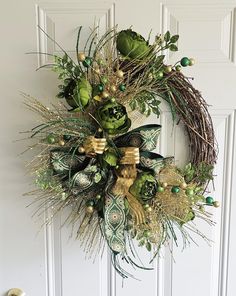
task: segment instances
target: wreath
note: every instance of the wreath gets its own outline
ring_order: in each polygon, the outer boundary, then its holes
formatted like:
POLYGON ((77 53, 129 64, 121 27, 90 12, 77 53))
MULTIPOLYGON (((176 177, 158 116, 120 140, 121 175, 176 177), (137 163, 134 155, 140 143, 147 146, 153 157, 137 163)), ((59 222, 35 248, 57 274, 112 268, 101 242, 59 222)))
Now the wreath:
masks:
MULTIPOLYGON (((207 105, 200 93, 192 85, 189 78, 182 73, 182 68, 193 65, 195 59, 184 57, 174 65, 166 65, 165 60, 166 50, 177 51, 178 35, 171 35, 169 31, 162 35, 156 35, 153 44, 131 29, 119 31, 115 28, 107 31, 102 37, 98 37, 97 28, 93 30, 87 40, 83 52, 79 52, 81 27, 79 27, 76 45, 76 61, 59 45, 53 40, 63 52, 62 56, 53 55, 54 63, 42 67, 51 67, 58 75, 60 82, 58 96, 59 100, 49 108, 27 94, 25 103, 28 108, 40 115, 41 123, 32 129, 29 136, 33 143, 30 147, 39 151, 30 164, 38 188, 29 194, 34 196, 38 211, 49 207, 53 216, 68 208, 66 222, 73 226, 77 237, 88 254, 98 254, 107 243, 111 252, 113 265, 118 273, 123 277, 131 276, 123 267, 122 261, 140 268, 149 269, 136 260, 133 240, 138 240, 138 246, 145 247, 152 255, 151 262, 158 255, 161 247, 171 239, 177 244, 177 233, 181 232, 184 246, 192 240, 191 232, 199 234, 204 239, 208 240, 196 227, 193 220, 199 218, 212 225, 211 215, 206 208, 210 206, 219 207, 219 202, 206 195, 206 186, 213 178, 213 170, 217 155, 217 149, 212 122, 207 105), (133 127, 139 117, 145 118, 151 114, 160 115, 160 101, 167 101, 174 122, 182 122, 188 136, 190 149, 189 162, 183 169, 176 166, 173 157, 164 157, 154 152, 161 129, 157 123, 133 127)), ((48 38, 53 39, 44 32, 48 38)))

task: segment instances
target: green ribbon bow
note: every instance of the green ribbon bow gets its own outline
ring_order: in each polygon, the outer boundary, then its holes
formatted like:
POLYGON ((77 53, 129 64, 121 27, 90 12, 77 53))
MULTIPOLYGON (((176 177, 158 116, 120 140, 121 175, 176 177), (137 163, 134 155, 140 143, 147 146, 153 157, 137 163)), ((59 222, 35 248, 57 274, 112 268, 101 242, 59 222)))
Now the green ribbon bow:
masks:
MULTIPOLYGON (((125 252, 125 239, 124 232, 127 221, 126 217, 125 196, 116 193, 113 189, 117 179, 114 168, 103 168, 98 160, 98 156, 94 158, 89 158, 85 155, 76 153, 71 149, 66 149, 62 148, 51 151, 51 164, 55 173, 60 176, 68 188, 73 194, 78 196, 88 192, 90 196, 95 196, 98 192, 102 192, 105 197, 105 202, 102 215, 103 221, 103 229, 104 235, 111 250, 116 254, 125 252)), ((140 163, 136 166, 140 171, 151 170, 156 178, 160 170, 164 165, 165 159, 160 155, 152 152, 156 147, 156 143, 161 129, 160 125, 151 124, 142 126, 126 133, 114 139, 115 144, 118 148, 125 147, 135 147, 139 148, 140 154, 140 163)))

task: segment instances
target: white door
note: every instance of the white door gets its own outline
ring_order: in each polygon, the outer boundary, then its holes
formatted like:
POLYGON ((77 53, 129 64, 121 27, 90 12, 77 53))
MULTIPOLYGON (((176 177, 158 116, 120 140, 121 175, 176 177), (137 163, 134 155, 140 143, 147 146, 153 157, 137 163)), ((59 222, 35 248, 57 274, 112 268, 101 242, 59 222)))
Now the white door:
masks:
MULTIPOLYGON (((236 258, 234 252, 236 248, 236 237, 234 227, 236 223, 236 202, 234 195, 236 188, 236 136, 235 132, 236 88, 236 1, 226 0, 211 0, 201 1, 193 0, 163 1, 155 0, 139 1, 135 0, 99 1, 59 1, 7 0, 1 0, 0 20, 1 44, 0 48, 1 66, 0 78, 1 102, 1 126, 0 215, 0 296, 5 295, 10 288, 21 288, 28 296, 67 296, 71 295, 102 296, 140 295, 159 296, 235 296, 236 286, 235 278, 236 268, 236 258), (150 30, 162 33, 169 29, 173 33, 180 33, 179 52, 169 57, 170 63, 183 56, 196 57, 196 66, 184 70, 187 75, 196 77, 193 83, 202 93, 211 107, 210 111, 214 121, 219 148, 219 157, 216 169, 215 188, 214 197, 222 203, 221 208, 214 211, 214 220, 218 223, 212 228, 197 224, 213 242, 211 248, 198 239, 199 247, 194 245, 183 252, 175 247, 172 255, 163 249, 159 260, 154 263, 155 271, 137 271, 136 275, 141 281, 129 279, 124 282, 124 288, 121 280, 111 267, 107 253, 96 261, 84 259, 85 255, 80 248, 79 242, 69 239, 70 229, 60 228, 61 218, 56 219, 54 224, 41 229, 42 219, 32 219, 33 208, 25 208, 30 201, 21 194, 30 190, 31 179, 25 175, 24 161, 30 160, 31 152, 21 157, 17 155, 25 149, 26 143, 21 141, 13 142, 23 136, 18 132, 27 130, 35 124, 35 117, 23 107, 20 91, 28 93, 46 103, 53 100, 57 91, 57 82, 55 74, 47 70, 34 71, 39 66, 47 62, 44 56, 38 59, 36 55, 24 55, 30 51, 56 52, 60 50, 55 47, 37 30, 36 25, 40 26, 60 43, 68 51, 73 51, 78 27, 83 25, 84 39, 95 22, 99 22, 102 31, 118 23, 120 29, 130 27, 146 36, 150 30)), ((180 165, 184 160, 184 134, 180 127, 175 128, 173 134, 169 111, 164 108, 160 120, 163 127, 159 148, 162 155, 174 155, 180 165)))

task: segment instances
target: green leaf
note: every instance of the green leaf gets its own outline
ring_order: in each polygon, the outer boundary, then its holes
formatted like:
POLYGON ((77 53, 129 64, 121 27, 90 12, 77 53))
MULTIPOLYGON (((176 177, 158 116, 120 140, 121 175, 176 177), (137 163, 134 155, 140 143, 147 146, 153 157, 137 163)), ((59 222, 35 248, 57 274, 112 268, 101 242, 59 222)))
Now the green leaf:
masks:
POLYGON ((64 55, 62 59, 62 62, 65 63, 68 61, 68 56, 66 55, 64 55))
POLYGON ((171 44, 169 48, 171 51, 178 51, 178 47, 174 44, 171 44))
POLYGON ((139 232, 137 236, 137 240, 141 240, 143 237, 143 233, 141 232, 139 232))
POLYGON ((81 74, 81 70, 80 70, 79 66, 77 66, 74 68, 74 72, 75 76, 79 76, 81 74))
POLYGON ((129 104, 131 109, 134 110, 137 108, 137 102, 134 98, 132 101, 131 100, 129 104))
POLYGON ((56 97, 59 98, 64 98, 64 92, 59 92, 56 97))
POLYGON ((145 244, 145 239, 144 239, 140 240, 140 241, 138 245, 139 246, 144 246, 145 244))
POLYGON ((146 244, 146 249, 150 252, 152 248, 151 244, 152 243, 148 242, 146 244))
POLYGON ((167 31, 164 36, 164 39, 167 43, 169 41, 171 36, 170 35, 170 31, 167 31))
POLYGON ((131 232, 131 237, 134 239, 136 237, 137 233, 136 229, 133 229, 131 232))
POLYGON ((162 64, 163 61, 165 57, 165 55, 160 55, 156 57, 155 64, 155 65, 159 66, 158 65, 162 64))
POLYGON ((178 41, 179 37, 179 35, 173 35, 170 40, 172 44, 173 43, 176 43, 178 41))

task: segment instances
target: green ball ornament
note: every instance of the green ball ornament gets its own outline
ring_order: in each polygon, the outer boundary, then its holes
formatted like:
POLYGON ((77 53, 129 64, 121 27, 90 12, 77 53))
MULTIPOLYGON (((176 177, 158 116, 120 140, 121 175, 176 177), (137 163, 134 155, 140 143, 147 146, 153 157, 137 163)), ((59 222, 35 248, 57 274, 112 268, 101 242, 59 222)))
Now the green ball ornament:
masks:
POLYGON ((98 87, 99 92, 101 92, 105 89, 104 88, 103 84, 99 84, 98 87))
POLYGON ((157 191, 160 193, 164 192, 165 189, 163 188, 165 187, 159 186, 158 185, 157 191))
POLYGON ((187 57, 183 57, 180 62, 183 67, 189 66, 190 62, 189 58, 187 57))
POLYGON ((87 56, 83 62, 83 66, 87 68, 89 68, 91 66, 92 62, 92 58, 88 57, 87 56))
POLYGON ((180 189, 179 186, 174 186, 171 188, 171 192, 176 194, 179 193, 180 189))
POLYGON ((209 196, 207 197, 206 198, 206 202, 208 205, 212 205, 214 202, 214 201, 213 197, 209 196))
POLYGON ((109 100, 113 103, 117 102, 115 101, 117 100, 113 97, 109 100))
POLYGON ((53 134, 49 134, 46 139, 48 140, 46 141, 50 144, 54 144, 56 141, 55 135, 53 134))
POLYGON ((86 203, 87 207, 92 206, 93 208, 94 204, 94 201, 92 200, 88 200, 86 203))
POLYGON ((99 195, 96 195, 96 199, 98 200, 101 199, 101 194, 97 194, 99 195))
POLYGON ((63 135, 63 139, 66 141, 69 141, 71 139, 71 135, 63 135))
POLYGON ((126 87, 124 84, 120 84, 119 87, 120 92, 121 91, 125 91, 126 87))

